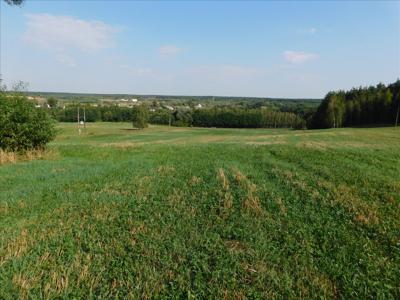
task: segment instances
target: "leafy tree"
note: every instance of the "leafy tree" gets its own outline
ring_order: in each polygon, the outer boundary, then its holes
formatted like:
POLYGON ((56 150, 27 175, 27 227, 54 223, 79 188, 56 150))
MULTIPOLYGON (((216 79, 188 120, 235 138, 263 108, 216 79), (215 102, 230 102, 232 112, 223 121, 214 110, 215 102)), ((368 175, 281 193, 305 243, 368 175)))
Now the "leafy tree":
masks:
POLYGON ((174 120, 173 125, 176 126, 189 126, 191 125, 193 120, 191 110, 186 108, 178 108, 173 114, 174 120))
POLYGON ((158 110, 150 114, 149 121, 150 123, 155 124, 168 125, 171 119, 171 112, 168 110, 158 110))
POLYGON ((0 148, 7 151, 17 151, 21 152, 32 149, 44 148, 46 144, 54 138, 56 133, 53 119, 47 114, 45 110, 35 108, 33 103, 29 102, 24 96, 16 94, 7 94, 1 91, 0 96, 0 148))
POLYGON ((148 123, 149 115, 147 106, 143 105, 139 105, 132 108, 132 119, 133 127, 140 129, 143 129, 148 127, 148 123))
POLYGON ((56 98, 52 97, 51 96, 48 100, 47 98, 47 104, 52 108, 58 107, 57 106, 58 100, 56 98))

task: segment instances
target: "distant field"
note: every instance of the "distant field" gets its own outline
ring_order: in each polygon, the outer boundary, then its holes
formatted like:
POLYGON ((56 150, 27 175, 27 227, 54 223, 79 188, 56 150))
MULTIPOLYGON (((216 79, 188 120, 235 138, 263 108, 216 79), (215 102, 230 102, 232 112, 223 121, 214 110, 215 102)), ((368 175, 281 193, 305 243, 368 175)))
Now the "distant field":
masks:
POLYGON ((36 160, 0 166, 0 299, 31 298, 207 298, 228 299, 259 298, 394 298, 400 299, 400 128, 346 129, 304 131, 257 129, 218 129, 151 127, 143 131, 133 130, 128 123, 97 123, 88 125, 79 137, 76 124, 61 124, 59 136, 50 146, 52 154, 47 160, 36 160))

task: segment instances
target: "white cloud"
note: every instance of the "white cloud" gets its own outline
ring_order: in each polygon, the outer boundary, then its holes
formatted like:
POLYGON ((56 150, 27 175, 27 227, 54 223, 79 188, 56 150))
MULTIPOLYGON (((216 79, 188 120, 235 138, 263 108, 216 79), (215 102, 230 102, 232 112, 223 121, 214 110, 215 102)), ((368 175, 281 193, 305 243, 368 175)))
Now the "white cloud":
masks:
POLYGON ((164 57, 177 55, 177 54, 181 53, 183 49, 178 47, 174 45, 162 45, 158 50, 159 55, 164 57))
POLYGON ((24 35, 24 40, 35 46, 62 51, 69 49, 77 49, 86 52, 92 52, 96 50, 113 46, 113 36, 118 30, 117 28, 100 21, 88 21, 68 16, 59 16, 47 14, 27 14, 27 29, 24 35))
POLYGON ((291 51, 287 50, 289 51, 284 51, 283 54, 285 60, 291 63, 304 63, 318 58, 319 56, 315 54, 311 53, 301 52, 291 51))

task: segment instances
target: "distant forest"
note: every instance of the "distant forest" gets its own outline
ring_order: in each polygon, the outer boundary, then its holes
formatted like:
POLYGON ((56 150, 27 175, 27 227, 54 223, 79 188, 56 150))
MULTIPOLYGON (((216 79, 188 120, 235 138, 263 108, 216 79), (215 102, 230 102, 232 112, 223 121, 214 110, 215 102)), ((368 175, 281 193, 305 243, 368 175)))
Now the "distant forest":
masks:
POLYGON ((308 128, 331 128, 357 126, 369 126, 394 124, 398 122, 400 106, 400 80, 397 81, 387 86, 383 84, 379 84, 375 86, 354 88, 349 91, 345 91, 329 92, 324 99, 313 116, 309 119, 308 128))
POLYGON ((85 94, 39 93, 30 92, 26 95, 35 96, 39 95, 48 101, 56 96, 58 101, 57 105, 48 110, 57 121, 73 122, 77 120, 77 109, 85 107, 86 121, 90 122, 101 121, 131 121, 132 108, 119 106, 121 97, 137 97, 138 104, 147 106, 149 110, 149 122, 153 124, 168 124, 174 126, 222 127, 243 128, 294 128, 301 129, 305 128, 314 129, 363 126, 381 126, 397 124, 400 120, 400 80, 388 85, 380 84, 375 86, 354 88, 349 91, 333 91, 328 93, 322 101, 317 99, 283 99, 261 98, 196 96, 108 95, 85 94))
MULTIPOLYGON (((229 97, 206 97, 162 96, 140 96, 136 105, 145 105, 149 110, 149 123, 178 126, 220 127, 243 128, 306 128, 305 117, 312 114, 320 104, 321 100, 315 99, 284 99, 229 97), (200 103, 202 108, 197 108, 200 103)), ((76 94, 58 94, 64 98, 57 98, 59 105, 52 105, 48 111, 57 120, 63 122, 77 122, 77 109, 81 107, 81 120, 83 111, 85 107, 85 120, 89 122, 104 121, 109 122, 132 121, 132 107, 121 107, 119 101, 120 97, 130 98, 136 96, 128 95, 96 95, 86 95, 83 102, 76 94), (98 105, 105 96, 109 99, 113 99, 98 105)), ((56 93, 29 93, 30 96, 37 96, 46 97, 48 104, 50 99, 55 99, 56 93)))
MULTIPOLYGON (((232 108, 193 109, 187 108, 179 108, 174 111, 170 111, 165 109, 160 109, 149 114, 149 123, 154 124, 180 126, 217 127, 242 128, 305 128, 306 126, 304 119, 293 113, 276 111, 265 109, 256 108, 252 109, 232 108)), ((95 107, 85 106, 85 121, 90 122, 102 121, 111 122, 119 122, 123 121, 128 122, 132 120, 133 108, 124 108, 115 106, 103 107, 95 107)), ((77 106, 70 106, 64 109, 53 109, 49 110, 53 117, 59 121, 64 122, 77 122, 77 106)), ((83 111, 81 106, 81 115, 80 119, 83 120, 83 111)))

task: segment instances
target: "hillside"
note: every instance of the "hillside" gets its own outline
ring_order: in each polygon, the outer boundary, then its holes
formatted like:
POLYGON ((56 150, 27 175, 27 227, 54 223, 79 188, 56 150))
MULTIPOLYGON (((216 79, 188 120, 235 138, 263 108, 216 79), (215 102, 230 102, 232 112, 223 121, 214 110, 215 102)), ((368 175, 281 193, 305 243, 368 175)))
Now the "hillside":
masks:
POLYGON ((340 129, 305 131, 250 129, 216 129, 153 127, 142 131, 134 130, 126 123, 93 123, 79 137, 76 124, 60 124, 60 136, 50 145, 49 156, 45 159, 0 165, 0 298, 146 298, 153 297, 188 298, 361 298, 400 298, 400 219, 400 133, 396 128, 340 129))

